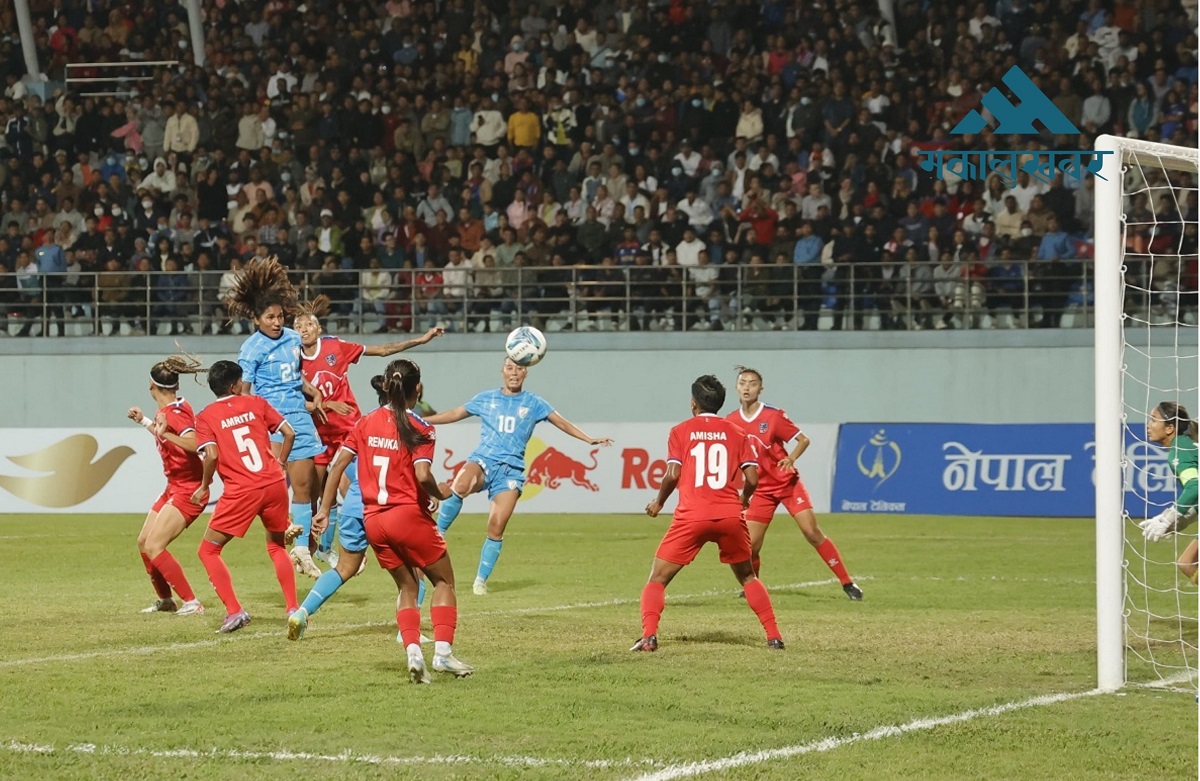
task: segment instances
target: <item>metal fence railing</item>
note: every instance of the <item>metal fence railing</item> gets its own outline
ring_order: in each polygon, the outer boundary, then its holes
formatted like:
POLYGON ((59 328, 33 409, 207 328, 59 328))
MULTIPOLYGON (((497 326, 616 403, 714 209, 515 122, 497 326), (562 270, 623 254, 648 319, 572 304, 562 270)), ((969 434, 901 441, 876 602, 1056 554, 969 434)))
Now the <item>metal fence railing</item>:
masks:
MULTIPOLYGON (((325 293, 333 303, 325 325, 334 332, 416 331, 438 323, 457 331, 503 331, 524 322, 551 330, 886 330, 1090 327, 1093 271, 1089 260, 962 265, 853 263, 833 265, 755 264, 693 267, 636 265, 564 266, 513 268, 294 272, 294 280, 306 298, 325 293)), ((0 274, 0 332, 12 335, 248 332, 250 323, 231 323, 222 301, 233 275, 220 272, 78 272, 59 274, 0 274)), ((1196 322, 1196 291, 1155 281, 1170 276, 1131 264, 1126 308, 1153 323, 1196 322)))

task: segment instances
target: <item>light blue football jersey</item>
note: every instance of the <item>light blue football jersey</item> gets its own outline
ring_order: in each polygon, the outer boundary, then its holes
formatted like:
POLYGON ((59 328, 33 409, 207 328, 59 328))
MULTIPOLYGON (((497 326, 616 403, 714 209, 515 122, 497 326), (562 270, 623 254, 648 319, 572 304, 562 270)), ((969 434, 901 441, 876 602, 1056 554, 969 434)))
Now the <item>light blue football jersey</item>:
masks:
POLYGON ((281 414, 305 412, 305 398, 302 391, 303 379, 300 369, 301 338, 295 330, 285 327, 279 339, 272 339, 257 331, 244 342, 239 353, 238 362, 243 370, 243 381, 251 383, 255 394, 265 399, 281 414))
POLYGON ((506 395, 499 389, 492 389, 478 394, 465 404, 465 408, 470 414, 479 417, 482 425, 481 440, 473 454, 486 460, 509 465, 523 471, 526 446, 537 424, 550 416, 554 411, 553 407, 541 397, 529 392, 522 392, 516 395, 506 395))

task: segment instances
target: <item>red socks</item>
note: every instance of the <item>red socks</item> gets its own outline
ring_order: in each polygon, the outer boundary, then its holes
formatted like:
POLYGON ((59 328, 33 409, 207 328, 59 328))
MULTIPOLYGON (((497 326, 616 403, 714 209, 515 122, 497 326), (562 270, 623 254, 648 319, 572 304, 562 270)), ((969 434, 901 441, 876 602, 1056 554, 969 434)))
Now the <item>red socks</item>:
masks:
POLYGON ((768 592, 762 582, 756 578, 745 583, 744 588, 747 604, 755 612, 767 635, 768 640, 781 638, 768 592))
POLYGON ((298 609, 294 567, 289 555, 284 547, 268 540, 266 547, 275 569, 277 579, 282 589, 288 612, 298 609))
POLYGON ((198 555, 216 592, 230 615, 241 612, 242 608, 234 590, 229 570, 221 557, 223 546, 202 539, 198 551, 198 555))
POLYGON ((167 581, 154 565, 145 553, 140 553, 145 568, 156 594, 159 599, 166 599, 171 597, 171 588, 167 581))
POLYGON ((431 606, 431 615, 435 642, 453 643, 457 620, 457 609, 453 606, 431 606))
POLYGON ((414 608, 397 609, 396 616, 397 624, 403 643, 406 647, 415 644, 419 645, 420 639, 420 609, 414 608))
POLYGON ((823 543, 816 547, 816 551, 839 580, 842 585, 846 585, 853 582, 847 571, 845 566, 841 559, 840 554, 835 544, 830 538, 826 538, 823 543))
POLYGON ((642 637, 648 637, 657 634, 658 627, 665 604, 665 587, 662 583, 648 582, 644 588, 641 597, 642 624, 643 628, 642 637))
POLYGON ((164 580, 171 585, 184 601, 191 601, 196 598, 178 560, 170 553, 165 550, 152 560, 151 564, 164 580))

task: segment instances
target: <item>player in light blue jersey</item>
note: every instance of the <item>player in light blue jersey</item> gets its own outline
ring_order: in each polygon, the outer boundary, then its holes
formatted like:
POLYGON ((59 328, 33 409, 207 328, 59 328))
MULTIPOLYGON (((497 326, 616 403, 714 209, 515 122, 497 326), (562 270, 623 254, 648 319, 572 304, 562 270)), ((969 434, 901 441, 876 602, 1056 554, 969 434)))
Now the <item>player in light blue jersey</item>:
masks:
POLYGON ((286 269, 273 258, 248 264, 237 278, 228 299, 228 307, 231 317, 251 319, 258 330, 243 343, 237 360, 243 371, 242 393, 259 395, 271 404, 290 424, 295 433, 295 443, 288 458, 287 471, 292 491, 291 511, 293 522, 303 528, 290 552, 297 571, 316 579, 321 573, 313 561, 309 547, 311 525, 318 483, 314 457, 325 451, 313 420, 313 414, 324 420, 322 393, 305 380, 300 369, 301 338, 297 332, 284 326, 285 318, 299 312, 298 297, 287 276, 286 269))
POLYGON ((525 481, 525 449, 537 423, 545 420, 570 436, 593 445, 611 445, 612 439, 592 437, 561 416, 543 398, 522 389, 529 370, 506 358, 502 370, 502 388, 481 392, 462 406, 425 418, 432 425, 448 424, 473 416, 479 417, 482 427, 480 443, 453 480, 451 496, 442 502, 437 522, 444 535, 461 510, 464 498, 486 487, 491 504, 487 532, 473 589, 476 595, 487 595, 487 581, 495 566, 501 551, 504 531, 513 513, 525 481))

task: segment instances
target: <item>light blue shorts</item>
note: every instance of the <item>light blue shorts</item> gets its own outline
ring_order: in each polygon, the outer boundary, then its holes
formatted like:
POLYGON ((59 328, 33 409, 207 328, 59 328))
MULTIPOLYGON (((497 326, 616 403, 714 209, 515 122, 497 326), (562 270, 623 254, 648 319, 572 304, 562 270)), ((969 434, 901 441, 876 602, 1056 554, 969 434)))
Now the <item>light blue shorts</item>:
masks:
MULTIPOLYGON (((325 451, 325 447, 318 434, 310 413, 306 411, 281 413, 291 425, 295 434, 295 440, 287 461, 291 462, 313 458, 325 451)), ((283 442, 283 435, 277 433, 271 436, 271 442, 283 442)))
POLYGON ((507 464, 492 461, 473 453, 467 460, 477 464, 482 468, 490 502, 498 495, 506 491, 515 490, 520 494, 525 482, 524 469, 517 469, 507 464))
POLYGON ((339 510, 337 531, 340 544, 347 552, 364 552, 368 547, 363 519, 364 509, 361 493, 357 479, 357 460, 351 462, 345 473, 350 482, 350 486, 339 510))

